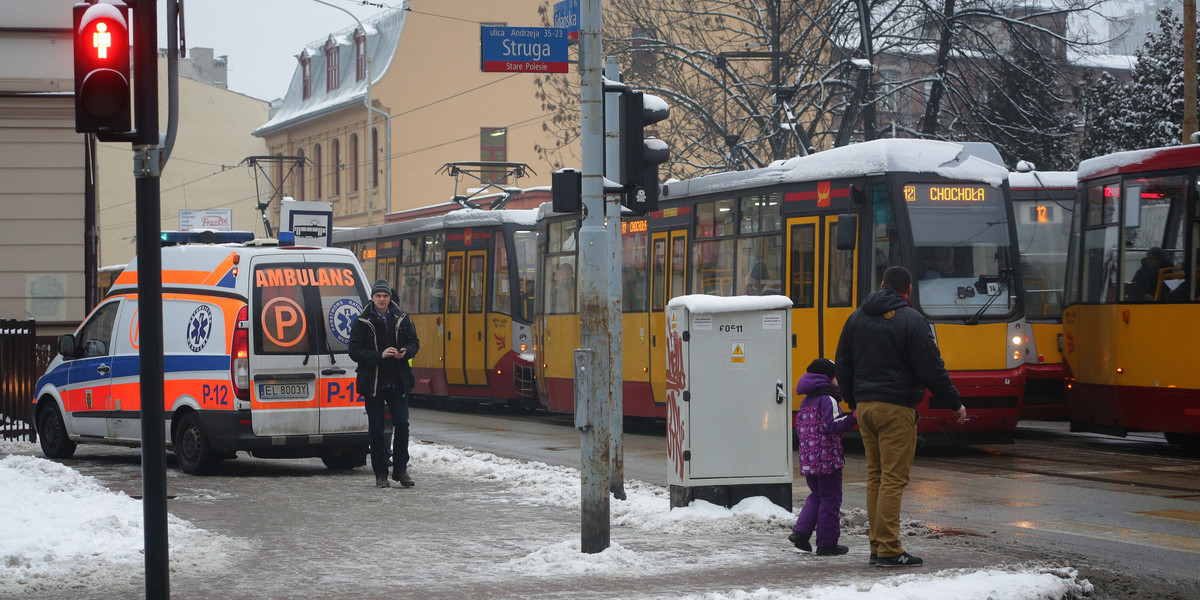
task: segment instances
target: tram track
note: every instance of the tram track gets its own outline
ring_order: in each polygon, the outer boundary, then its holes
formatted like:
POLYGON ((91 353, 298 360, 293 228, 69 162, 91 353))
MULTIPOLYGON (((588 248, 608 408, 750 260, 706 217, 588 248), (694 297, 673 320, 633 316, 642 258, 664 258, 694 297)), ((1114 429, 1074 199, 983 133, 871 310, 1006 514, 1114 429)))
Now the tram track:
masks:
POLYGON ((1182 498, 1200 498, 1200 458, 1185 454, 1164 442, 1150 440, 1133 440, 1128 444, 1124 439, 1118 452, 1107 441, 1089 437, 1041 432, 1026 436, 1023 431, 1010 446, 986 446, 932 449, 918 452, 921 462, 948 465, 977 472, 993 472, 1051 477, 1165 492, 1183 493, 1182 498))

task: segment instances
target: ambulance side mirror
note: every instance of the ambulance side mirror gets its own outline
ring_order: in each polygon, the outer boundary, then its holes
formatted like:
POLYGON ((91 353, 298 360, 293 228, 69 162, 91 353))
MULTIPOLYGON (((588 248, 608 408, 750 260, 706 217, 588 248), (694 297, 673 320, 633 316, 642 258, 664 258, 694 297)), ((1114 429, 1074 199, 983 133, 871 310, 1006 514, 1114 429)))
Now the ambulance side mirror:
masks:
POLYGON ((64 334, 59 339, 59 348, 58 350, 61 355, 67 358, 75 358, 75 339, 73 334, 64 334))

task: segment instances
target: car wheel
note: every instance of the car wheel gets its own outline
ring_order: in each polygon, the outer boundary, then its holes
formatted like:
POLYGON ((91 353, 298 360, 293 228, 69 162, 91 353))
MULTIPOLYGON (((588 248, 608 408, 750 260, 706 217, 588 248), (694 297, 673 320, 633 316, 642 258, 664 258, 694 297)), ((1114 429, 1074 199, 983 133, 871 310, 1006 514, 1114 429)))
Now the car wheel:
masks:
POLYGON ((42 450, 46 457, 54 459, 64 459, 72 457, 78 445, 69 439, 62 414, 52 400, 48 398, 41 400, 49 405, 39 414, 38 425, 38 433, 42 450))
POLYGON ((219 460, 210 444, 205 431, 198 417, 193 413, 188 413, 182 418, 174 439, 174 447, 179 466, 182 471, 189 474, 198 475, 210 472, 219 460))

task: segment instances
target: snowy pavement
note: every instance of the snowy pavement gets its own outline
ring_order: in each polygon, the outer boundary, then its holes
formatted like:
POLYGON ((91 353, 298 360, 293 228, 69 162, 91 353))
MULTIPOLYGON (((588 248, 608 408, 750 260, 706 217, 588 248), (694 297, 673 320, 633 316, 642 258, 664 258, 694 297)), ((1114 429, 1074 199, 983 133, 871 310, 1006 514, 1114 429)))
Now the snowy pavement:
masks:
MULTIPOLYGON (((843 537, 856 536, 845 557, 818 557, 792 549, 785 539, 796 516, 758 497, 728 509, 701 502, 671 511, 665 487, 627 481, 628 501, 611 501, 612 546, 597 555, 579 552, 579 474, 577 470, 413 440, 411 469, 418 487, 376 490, 366 469, 337 474, 315 468, 299 476, 256 477, 244 470, 226 478, 172 477, 170 509, 171 591, 176 598, 402 597, 439 598, 617 598, 934 600, 990 598, 994 600, 1071 599, 1089 596, 1093 587, 1069 566, 1050 564, 1007 564, 993 556, 943 546, 920 535, 921 524, 906 521, 906 547, 931 566, 897 571, 867 567, 862 510, 843 511, 843 537)), ((143 594, 141 503, 65 466, 43 458, 35 444, 0 441, 0 597, 59 598, 111 598, 143 594)))

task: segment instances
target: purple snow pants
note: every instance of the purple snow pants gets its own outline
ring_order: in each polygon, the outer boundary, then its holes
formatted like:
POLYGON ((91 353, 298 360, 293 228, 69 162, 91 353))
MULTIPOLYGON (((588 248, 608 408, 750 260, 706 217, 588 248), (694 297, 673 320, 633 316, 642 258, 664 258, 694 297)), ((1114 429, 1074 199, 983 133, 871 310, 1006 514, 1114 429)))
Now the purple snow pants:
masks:
POLYGON ((830 474, 805 476, 810 493, 805 502, 793 530, 806 538, 816 530, 816 547, 832 547, 837 545, 840 535, 840 508, 842 501, 842 468, 830 474))

